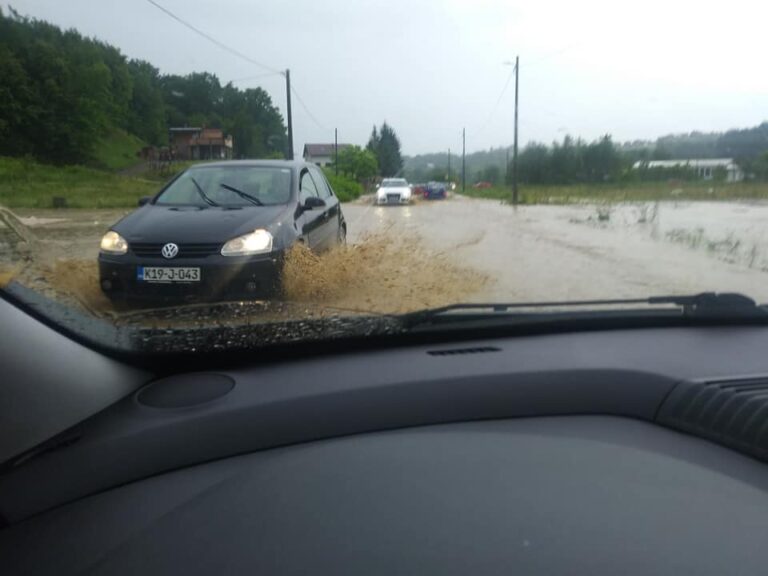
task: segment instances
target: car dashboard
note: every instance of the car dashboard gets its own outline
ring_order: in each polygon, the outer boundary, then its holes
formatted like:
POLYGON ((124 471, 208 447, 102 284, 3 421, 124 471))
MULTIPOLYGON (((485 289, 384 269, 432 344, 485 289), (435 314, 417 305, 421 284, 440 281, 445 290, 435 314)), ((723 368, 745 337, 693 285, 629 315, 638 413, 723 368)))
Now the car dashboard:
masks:
MULTIPOLYGON (((0 479, 0 569, 4 574, 319 573, 377 574, 408 573, 760 574, 768 558, 763 541, 768 529, 768 357, 768 329, 760 327, 657 328, 516 336, 343 352, 292 360, 275 359, 213 369, 157 374, 101 356, 34 321, 19 323, 19 311, 0 301, 0 317, 17 326, 14 340, 3 322, 2 362, 13 367, 4 379, 5 396, 16 400, 0 408, 5 433, 29 441, 50 436, 6 460, 0 479), (36 391, 38 419, 60 430, 30 429, 17 415, 30 388, 36 391), (63 388, 77 390, 92 400, 90 406, 41 403, 40 396, 52 398, 63 388), (45 349, 46 367, 22 346, 33 339, 45 349)), ((6 435, 5 452, 14 450, 6 435)))

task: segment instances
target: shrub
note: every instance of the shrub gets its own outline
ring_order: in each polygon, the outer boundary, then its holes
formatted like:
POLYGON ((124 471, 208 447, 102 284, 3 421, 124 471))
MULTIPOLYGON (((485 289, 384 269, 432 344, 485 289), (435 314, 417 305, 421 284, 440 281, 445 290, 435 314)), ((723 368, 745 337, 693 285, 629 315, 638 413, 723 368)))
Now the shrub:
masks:
POLYGON ((357 199, 363 192, 363 186, 353 179, 340 175, 336 175, 330 170, 325 169, 324 172, 334 192, 341 202, 348 202, 357 199))

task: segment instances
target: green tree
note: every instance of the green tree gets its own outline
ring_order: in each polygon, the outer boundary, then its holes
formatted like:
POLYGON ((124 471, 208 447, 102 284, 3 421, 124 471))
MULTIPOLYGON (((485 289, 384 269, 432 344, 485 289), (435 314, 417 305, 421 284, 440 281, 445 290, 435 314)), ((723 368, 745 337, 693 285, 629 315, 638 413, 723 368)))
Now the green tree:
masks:
POLYGON ((160 85, 160 76, 158 70, 145 61, 132 60, 129 64, 129 70, 133 80, 133 85, 126 129, 151 145, 160 145, 167 142, 167 134, 165 118, 165 106, 160 85))
POLYGON ((116 48, 83 36, 73 30, 65 31, 47 23, 23 17, 11 9, 7 14, 0 9, 0 155, 31 154, 44 161, 56 163, 88 163, 95 155, 96 147, 113 129, 122 129, 148 143, 158 145, 166 143, 168 126, 196 125, 222 128, 233 136, 236 157, 262 157, 282 155, 286 139, 283 119, 267 93, 260 89, 239 90, 230 85, 223 88, 215 75, 203 72, 185 76, 171 75, 163 76, 149 63, 136 60, 129 61, 116 48))
POLYGON ((403 167, 403 161, 401 153, 401 144, 394 129, 384 122, 379 130, 374 126, 367 148, 375 155, 377 161, 381 176, 386 177, 390 177, 398 175, 401 171, 403 167))
MULTIPOLYGON (((551 160, 551 152, 547 146, 539 143, 532 142, 525 147, 520 153, 518 159, 518 168, 519 182, 529 184, 546 184, 551 182, 551 174, 550 170, 551 160)), ((508 173, 509 176, 507 184, 511 184, 512 167, 510 166, 508 173)))
POLYGON ((368 180, 377 174, 378 168, 376 157, 370 150, 361 148, 357 146, 349 146, 344 148, 339 152, 338 165, 339 171, 344 175, 349 176, 358 181, 368 180))
POLYGON ((489 182, 495 185, 501 182, 501 168, 497 165, 489 165, 484 168, 480 173, 480 180, 483 181, 489 182))

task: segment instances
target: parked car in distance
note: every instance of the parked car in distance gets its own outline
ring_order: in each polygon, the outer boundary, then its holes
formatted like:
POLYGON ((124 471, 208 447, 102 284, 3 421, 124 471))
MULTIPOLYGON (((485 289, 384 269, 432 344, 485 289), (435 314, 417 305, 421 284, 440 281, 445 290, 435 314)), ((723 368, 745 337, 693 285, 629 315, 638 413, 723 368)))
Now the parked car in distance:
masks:
POLYGON ((404 178, 384 178, 376 192, 376 204, 381 205, 389 204, 391 205, 410 204, 412 193, 412 188, 404 178))
POLYGON ((279 289, 282 267, 286 251, 299 241, 314 251, 323 251, 346 241, 346 225, 339 201, 320 169, 302 161, 226 161, 193 166, 179 174, 154 197, 141 199, 139 208, 112 226, 102 239, 98 258, 101 289, 111 299, 178 301, 224 299, 272 295, 279 289))
POLYGON ((424 196, 424 194, 426 190, 427 184, 425 183, 419 183, 415 184, 411 184, 412 191, 412 195, 415 196, 424 196))

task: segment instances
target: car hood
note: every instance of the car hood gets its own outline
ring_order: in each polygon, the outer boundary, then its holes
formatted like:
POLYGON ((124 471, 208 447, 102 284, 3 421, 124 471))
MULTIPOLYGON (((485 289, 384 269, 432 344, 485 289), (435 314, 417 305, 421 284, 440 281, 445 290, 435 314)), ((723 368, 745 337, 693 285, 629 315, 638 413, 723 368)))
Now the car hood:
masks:
POLYGON ((397 194, 406 194, 411 192, 409 187, 383 187, 378 189, 378 194, 383 195, 390 193, 397 194))
POLYGON ((290 212, 288 206, 256 206, 237 209, 226 209, 214 207, 200 209, 192 207, 147 205, 131 213, 112 228, 129 242, 170 242, 213 243, 224 242, 232 238, 252 231, 258 228, 265 228, 273 231, 278 222, 282 222, 290 212))

